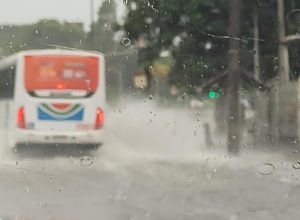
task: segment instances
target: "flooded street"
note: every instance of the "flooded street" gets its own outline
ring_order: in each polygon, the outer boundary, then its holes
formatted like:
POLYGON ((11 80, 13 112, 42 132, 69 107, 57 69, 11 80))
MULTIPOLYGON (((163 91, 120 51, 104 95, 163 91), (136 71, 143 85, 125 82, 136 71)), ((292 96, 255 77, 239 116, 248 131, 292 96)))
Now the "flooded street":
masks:
POLYGON ((155 107, 151 102, 135 102, 122 108, 110 109, 107 120, 107 138, 105 144, 96 151, 89 151, 81 148, 38 146, 23 149, 18 152, 5 151, 1 158, 0 173, 0 212, 1 220, 20 219, 100 219, 159 219, 272 219, 298 219, 297 206, 300 200, 298 196, 300 189, 300 171, 297 166, 296 160, 298 153, 292 150, 289 155, 267 150, 259 150, 249 146, 243 148, 239 157, 229 157, 223 144, 218 142, 213 149, 206 147, 204 139, 203 122, 210 119, 210 113, 204 110, 199 113, 183 109, 173 110, 155 107), (198 121, 193 118, 198 117, 198 121))

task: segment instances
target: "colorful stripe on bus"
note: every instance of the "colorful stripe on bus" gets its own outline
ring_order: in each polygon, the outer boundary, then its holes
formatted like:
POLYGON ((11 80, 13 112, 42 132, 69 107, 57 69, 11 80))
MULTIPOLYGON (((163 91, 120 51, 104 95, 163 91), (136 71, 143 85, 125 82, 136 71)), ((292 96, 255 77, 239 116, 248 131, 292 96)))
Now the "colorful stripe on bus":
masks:
POLYGON ((50 104, 44 103, 40 103, 37 108, 38 115, 38 119, 40 120, 59 121, 79 121, 83 120, 84 108, 81 104, 63 104, 59 103, 59 104, 54 103, 50 104))

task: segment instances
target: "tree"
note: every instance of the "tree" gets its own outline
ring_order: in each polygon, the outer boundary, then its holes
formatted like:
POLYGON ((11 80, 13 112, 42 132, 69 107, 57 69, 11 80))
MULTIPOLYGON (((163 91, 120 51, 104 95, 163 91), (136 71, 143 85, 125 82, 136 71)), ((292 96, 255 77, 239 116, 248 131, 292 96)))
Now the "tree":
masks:
POLYGON ((125 90, 129 88, 133 83, 133 79, 132 75, 137 68, 136 65, 136 54, 133 53, 133 49, 129 40, 125 39, 129 42, 123 41, 119 38, 116 32, 120 31, 116 27, 118 26, 116 16, 116 4, 114 0, 105 0, 100 7, 98 14, 98 20, 92 26, 91 30, 88 35, 89 43, 89 49, 92 50, 101 52, 105 54, 106 64, 106 72, 108 87, 108 95, 110 99, 114 101, 117 100, 124 95, 125 90))
POLYGON ((4 54, 6 55, 17 52, 21 50, 35 49, 39 49, 52 47, 52 48, 56 45, 78 48, 84 48, 85 33, 83 29, 82 24, 78 23, 61 23, 56 20, 52 20, 44 19, 32 24, 28 25, 2 26, 2 29, 0 30, 1 44, 2 49, 4 54))
POLYGON ((114 1, 112 0, 105 0, 102 4, 99 10, 98 14, 98 18, 97 22, 92 24, 91 31, 90 31, 88 36, 89 42, 89 47, 91 50, 100 51, 104 53, 111 52, 115 50, 116 45, 114 41, 114 37, 115 33, 113 28, 116 23, 116 5, 114 1))
POLYGON ((31 48, 48 48, 50 44, 70 47, 79 48, 83 48, 83 43, 85 38, 85 34, 83 29, 83 25, 79 23, 61 23, 56 20, 48 20, 44 19, 30 26, 29 34, 26 36, 25 40, 29 42, 31 41, 31 48))
POLYGON ((129 10, 126 22, 125 21, 124 28, 130 38, 137 41, 142 37, 146 42, 146 46, 143 50, 143 55, 140 60, 141 64, 150 65, 159 55, 163 50, 169 50, 176 61, 170 76, 171 81, 187 85, 194 84, 199 84, 203 80, 211 77, 218 72, 224 70, 226 53, 224 49, 228 43, 227 40, 215 38, 211 35, 226 35, 227 4, 222 0, 206 1, 202 0, 184 1, 171 0, 161 1, 155 0, 148 3, 139 0, 135 1, 136 7, 128 6, 129 10))

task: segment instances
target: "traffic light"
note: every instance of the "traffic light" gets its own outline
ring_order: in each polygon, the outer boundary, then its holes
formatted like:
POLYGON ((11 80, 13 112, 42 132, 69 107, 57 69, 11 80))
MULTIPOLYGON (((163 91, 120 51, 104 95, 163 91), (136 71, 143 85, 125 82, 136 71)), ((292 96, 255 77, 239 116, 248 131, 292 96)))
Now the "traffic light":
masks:
POLYGON ((209 89, 208 94, 207 94, 209 99, 216 99, 220 98, 220 97, 222 93, 222 89, 219 84, 215 83, 216 84, 211 85, 209 89))
POLYGON ((220 98, 223 93, 223 90, 221 85, 219 84, 221 83, 211 83, 204 87, 202 95, 203 94, 207 99, 214 100, 220 98))
POLYGON ((215 90, 211 89, 208 93, 208 97, 211 99, 216 99, 220 97, 221 93, 219 90, 215 90))

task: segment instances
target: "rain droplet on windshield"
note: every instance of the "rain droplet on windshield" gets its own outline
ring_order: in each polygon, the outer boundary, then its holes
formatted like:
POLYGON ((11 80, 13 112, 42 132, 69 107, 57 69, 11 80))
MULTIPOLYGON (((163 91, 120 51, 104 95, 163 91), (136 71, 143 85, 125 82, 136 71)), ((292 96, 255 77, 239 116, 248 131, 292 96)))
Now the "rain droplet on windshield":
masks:
POLYGON ((294 9, 290 11, 289 11, 286 16, 286 20, 287 22, 292 24, 295 25, 299 25, 300 23, 300 9, 294 9))
POLYGON ((273 61, 274 63, 278 63, 279 59, 278 57, 274 57, 273 61))
POLYGON ((298 161, 293 164, 292 165, 293 168, 296 169, 300 169, 300 161, 298 161))
POLYGON ((210 180, 212 178, 212 174, 208 173, 206 175, 207 180, 210 180))
POLYGON ((262 7, 270 6, 274 4, 275 2, 275 0, 257 0, 258 5, 262 7))
POLYGON ((128 38, 123 38, 120 43, 121 43, 122 46, 129 47, 131 44, 131 40, 128 38))
POLYGON ((259 164, 257 167, 257 172, 261 174, 262 175, 271 175, 275 170, 275 166, 273 164, 269 163, 261 163, 263 164, 259 164))
POLYGON ((52 183, 54 179, 53 176, 50 176, 49 179, 52 183))
POLYGON ((81 166, 91 166, 93 163, 94 162, 92 158, 88 156, 84 156, 80 158, 79 161, 81 166))
POLYGON ((91 83, 91 82, 88 78, 85 82, 88 87, 91 83))

